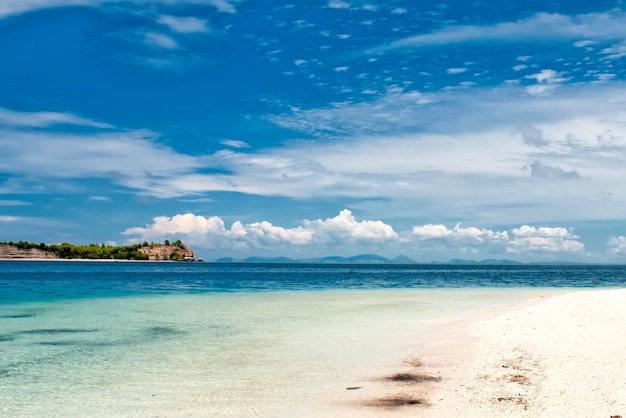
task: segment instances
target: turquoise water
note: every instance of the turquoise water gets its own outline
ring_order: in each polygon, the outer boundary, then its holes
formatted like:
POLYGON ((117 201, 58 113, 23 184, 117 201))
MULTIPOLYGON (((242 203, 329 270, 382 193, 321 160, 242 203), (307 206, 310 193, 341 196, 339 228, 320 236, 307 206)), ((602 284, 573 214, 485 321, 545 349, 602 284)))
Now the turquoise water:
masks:
POLYGON ((614 266, 467 266, 229 265, 148 263, 0 262, 0 417, 86 416, 315 416, 325 404, 339 404, 347 386, 363 383, 426 348, 429 337, 444 319, 463 316, 480 309, 506 307, 552 288, 623 286, 626 268, 614 266))

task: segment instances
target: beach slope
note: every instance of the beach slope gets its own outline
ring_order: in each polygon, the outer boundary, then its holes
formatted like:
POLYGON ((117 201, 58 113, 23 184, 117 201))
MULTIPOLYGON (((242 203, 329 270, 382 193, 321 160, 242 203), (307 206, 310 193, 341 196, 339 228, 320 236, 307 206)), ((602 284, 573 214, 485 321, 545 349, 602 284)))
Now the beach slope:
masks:
MULTIPOLYGON (((555 417, 565 416, 588 417, 626 417, 626 289, 574 291, 550 298, 537 304, 466 325, 456 340, 448 339, 448 350, 441 350, 439 358, 432 359, 442 380, 431 390, 427 400, 430 405, 413 407, 410 415, 428 417, 491 417, 496 416, 519 417, 555 417)), ((396 413, 410 412, 407 408, 396 413)))

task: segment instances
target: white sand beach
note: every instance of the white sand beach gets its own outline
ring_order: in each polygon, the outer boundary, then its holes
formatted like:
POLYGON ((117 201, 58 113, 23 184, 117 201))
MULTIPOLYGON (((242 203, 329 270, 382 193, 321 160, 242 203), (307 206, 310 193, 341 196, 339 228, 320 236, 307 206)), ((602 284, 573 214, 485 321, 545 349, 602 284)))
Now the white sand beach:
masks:
POLYGON ((467 318, 449 322, 444 331, 422 346, 411 364, 400 366, 373 392, 353 396, 354 416, 478 417, 626 417, 626 289, 605 290, 575 290, 551 297, 547 296, 540 302, 506 312, 485 313, 483 318, 467 318))

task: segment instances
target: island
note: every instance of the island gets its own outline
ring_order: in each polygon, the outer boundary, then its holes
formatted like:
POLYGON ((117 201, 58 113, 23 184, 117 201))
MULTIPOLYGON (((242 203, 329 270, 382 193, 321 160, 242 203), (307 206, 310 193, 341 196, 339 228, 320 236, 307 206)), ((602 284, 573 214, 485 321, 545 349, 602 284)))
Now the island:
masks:
POLYGON ((179 240, 172 243, 165 239, 164 243, 144 242, 140 244, 124 245, 91 244, 87 245, 76 245, 66 242, 59 244, 50 244, 21 241, 17 242, 9 241, 0 241, 0 260, 14 259, 39 260, 69 259, 90 260, 124 260, 147 261, 181 261, 190 262, 195 261, 194 252, 179 240))

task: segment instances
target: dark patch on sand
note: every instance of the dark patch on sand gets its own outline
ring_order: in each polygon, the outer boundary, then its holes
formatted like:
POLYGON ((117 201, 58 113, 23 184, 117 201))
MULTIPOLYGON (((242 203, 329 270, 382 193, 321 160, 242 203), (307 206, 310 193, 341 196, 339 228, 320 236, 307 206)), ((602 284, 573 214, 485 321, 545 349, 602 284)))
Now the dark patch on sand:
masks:
POLYGON ((4 342, 13 341, 14 339, 14 337, 12 335, 8 334, 0 334, 0 342, 4 342))
POLYGON ((504 378, 509 382, 513 383, 517 383, 521 385, 530 385, 531 383, 530 379, 526 376, 521 374, 515 374, 511 375, 506 375, 504 378))
POLYGON ((441 377, 415 373, 397 373, 387 377, 386 379, 394 382, 411 383, 434 382, 441 382, 441 377))
POLYGON ((357 390, 362 388, 362 386, 354 386, 350 387, 346 387, 346 390, 357 390))
POLYGON ((525 410, 528 409, 529 404, 527 400, 521 396, 505 396, 501 397, 498 397, 497 400, 499 402, 510 402, 514 404, 523 406, 525 410))
POLYGON ((385 397, 366 402, 365 405, 372 407, 378 407, 388 409, 392 409, 411 406, 430 406, 426 400, 406 394, 400 394, 393 396, 385 397))

